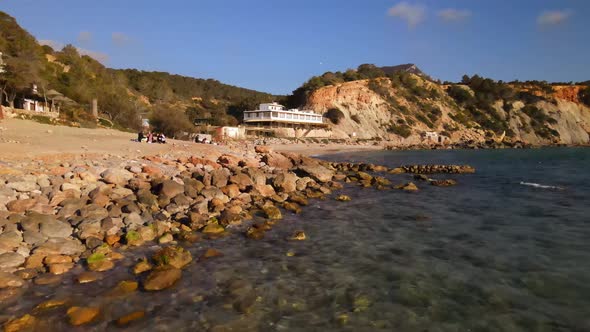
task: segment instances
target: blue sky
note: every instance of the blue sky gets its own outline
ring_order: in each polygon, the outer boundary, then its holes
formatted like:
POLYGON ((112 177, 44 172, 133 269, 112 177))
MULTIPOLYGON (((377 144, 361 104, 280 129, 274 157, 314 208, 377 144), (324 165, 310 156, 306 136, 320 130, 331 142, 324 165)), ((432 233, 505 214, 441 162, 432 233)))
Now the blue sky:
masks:
POLYGON ((110 67, 165 71, 190 76, 216 79, 226 83, 278 94, 289 93, 311 77, 329 71, 345 70, 366 63, 388 65, 415 63, 431 76, 444 80, 459 80, 463 74, 477 74, 497 79, 533 79, 553 81, 582 81, 590 78, 590 0, 426 0, 422 1, 350 0, 195 0, 191 1, 111 0, 91 1, 69 0, 0 0, 0 9, 15 17, 21 25, 40 40, 55 45, 70 43, 98 58, 110 67))

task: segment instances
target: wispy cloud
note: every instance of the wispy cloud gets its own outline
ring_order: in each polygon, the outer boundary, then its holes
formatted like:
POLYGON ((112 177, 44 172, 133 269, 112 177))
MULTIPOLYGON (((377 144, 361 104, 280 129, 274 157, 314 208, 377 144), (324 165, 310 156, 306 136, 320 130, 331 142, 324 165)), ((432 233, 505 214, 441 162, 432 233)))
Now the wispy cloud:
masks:
POLYGON ((456 9, 452 8, 448 8, 446 9, 440 10, 437 14, 438 17, 444 21, 449 23, 462 22, 468 19, 472 16, 472 12, 470 10, 456 9))
POLYGON ((537 23, 539 26, 546 27, 558 25, 565 23, 573 14, 572 10, 564 9, 566 10, 561 10, 545 11, 540 14, 537 19, 537 23))
POLYGON ((129 45, 132 41, 132 39, 127 35, 123 33, 119 32, 113 32, 111 37, 113 44, 119 47, 124 47, 129 45))
POLYGON ((78 34, 77 41, 81 43, 87 43, 91 41, 93 37, 92 33, 88 31, 82 31, 78 34))
POLYGON ((426 16, 426 7, 418 4, 414 5, 407 2, 401 2, 396 5, 390 8, 387 12, 389 16, 398 18, 403 20, 407 22, 409 28, 414 28, 424 20, 426 16))
MULTIPOLYGON (((84 48, 76 47, 79 54, 89 56, 98 61, 104 64, 108 63, 109 57, 107 54, 101 52, 90 50, 84 48)), ((39 40, 39 44, 49 46, 53 48, 54 50, 59 51, 64 48, 65 44, 58 41, 52 40, 39 40)))

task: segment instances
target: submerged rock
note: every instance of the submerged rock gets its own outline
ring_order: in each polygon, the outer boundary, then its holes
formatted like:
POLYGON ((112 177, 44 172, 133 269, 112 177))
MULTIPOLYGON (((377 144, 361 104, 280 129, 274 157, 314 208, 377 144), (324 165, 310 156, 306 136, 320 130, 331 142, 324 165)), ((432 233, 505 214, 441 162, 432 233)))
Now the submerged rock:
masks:
POLYGON ((271 205, 267 205, 262 208, 267 218, 273 220, 278 220, 282 219, 282 215, 280 210, 275 206, 271 205))
POLYGON ((430 184, 434 186, 443 187, 455 186, 457 183, 457 181, 451 179, 448 179, 444 180, 434 180, 430 181, 430 184))
POLYGON ((350 196, 346 195, 340 195, 335 198, 337 199, 335 200, 344 202, 347 201, 351 201, 351 200, 350 196))
POLYGON ((9 288, 17 288, 23 286, 24 282, 21 278, 17 276, 10 273, 2 272, 0 272, 0 289, 9 288))
POLYGON ((307 239, 307 237, 304 231, 298 230, 300 231, 295 231, 293 235, 292 236, 288 238, 288 240, 295 241, 303 241, 307 239))
POLYGON ((192 256, 190 252, 181 247, 175 246, 170 246, 160 250, 154 254, 153 259, 155 263, 159 266, 171 266, 178 269, 181 269, 187 265, 192 261, 192 256))
POLYGON ((171 267, 173 268, 166 268, 152 271, 145 280, 143 285, 145 290, 150 291, 157 291, 165 289, 171 287, 180 279, 182 275, 182 271, 179 269, 171 267))
POLYGON ((12 332, 33 331, 37 323, 37 318, 29 314, 25 314, 24 316, 8 321, 4 326, 4 332, 12 332))
POLYGON ((410 192, 414 192, 419 190, 418 188, 414 183, 410 182, 408 183, 397 186, 396 185, 396 189, 399 189, 410 192))
POLYGON ((120 318, 116 320, 116 325, 120 327, 125 327, 133 322, 143 318, 144 316, 145 318, 145 312, 143 311, 136 311, 121 317, 120 318))
POLYGON ((68 309, 67 312, 70 324, 76 326, 84 325, 93 321, 97 318, 100 313, 100 309, 95 307, 79 307, 75 306, 68 309))

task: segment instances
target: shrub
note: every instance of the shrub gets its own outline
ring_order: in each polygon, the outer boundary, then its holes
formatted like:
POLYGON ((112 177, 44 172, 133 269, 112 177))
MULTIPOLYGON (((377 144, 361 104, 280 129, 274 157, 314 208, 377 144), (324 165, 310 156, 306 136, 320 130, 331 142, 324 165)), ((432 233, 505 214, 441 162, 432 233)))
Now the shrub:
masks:
POLYGON ((411 129, 408 125, 395 125, 393 124, 389 126, 388 132, 393 133, 402 137, 406 138, 410 136, 412 134, 411 129))
POLYGON ((166 136, 173 137, 182 132, 192 132, 194 127, 184 112, 178 109, 170 107, 164 107, 159 110, 153 112, 150 118, 150 124, 154 129, 156 131, 164 133, 166 136))
POLYGON ((460 104, 464 104, 473 101, 474 97, 472 96, 470 92, 460 86, 456 85, 451 85, 447 90, 447 92, 456 102, 460 104))
POLYGON ((341 120, 345 117, 343 112, 341 111, 337 108, 331 108, 326 112, 324 116, 330 120, 333 124, 339 124, 341 120))
POLYGON ((579 95, 579 97, 580 101, 588 106, 590 106, 590 86, 584 89, 580 90, 579 95))

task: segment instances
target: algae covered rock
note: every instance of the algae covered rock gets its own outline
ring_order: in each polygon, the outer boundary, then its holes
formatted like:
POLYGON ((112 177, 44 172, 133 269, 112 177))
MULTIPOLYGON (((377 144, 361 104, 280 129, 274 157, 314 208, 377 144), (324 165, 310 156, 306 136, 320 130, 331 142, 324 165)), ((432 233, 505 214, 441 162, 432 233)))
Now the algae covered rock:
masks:
POLYGON ((190 252, 181 247, 175 246, 169 246, 160 250, 154 254, 153 259, 157 266, 166 266, 168 265, 178 269, 182 268, 189 264, 192 260, 192 256, 190 252))

